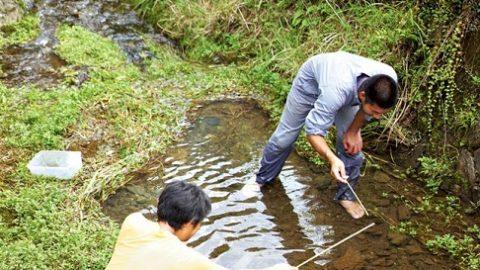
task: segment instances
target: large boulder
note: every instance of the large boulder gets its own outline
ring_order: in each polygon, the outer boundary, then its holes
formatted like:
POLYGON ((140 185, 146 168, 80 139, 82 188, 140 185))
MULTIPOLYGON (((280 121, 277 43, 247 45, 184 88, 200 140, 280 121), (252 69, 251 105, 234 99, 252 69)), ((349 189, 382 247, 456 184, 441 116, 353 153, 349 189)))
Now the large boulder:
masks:
POLYGON ((463 148, 460 152, 459 156, 458 165, 458 169, 461 175, 466 179, 467 179, 471 186, 474 186, 476 181, 475 170, 474 159, 472 155, 468 150, 464 149, 463 148))
POLYGON ((474 165, 477 176, 477 179, 480 179, 480 148, 475 151, 474 152, 474 165))
POLYGON ((22 9, 19 5, 15 0, 1 0, 0 3, 0 27, 4 26, 4 25, 12 23, 20 19, 23 13, 22 9))

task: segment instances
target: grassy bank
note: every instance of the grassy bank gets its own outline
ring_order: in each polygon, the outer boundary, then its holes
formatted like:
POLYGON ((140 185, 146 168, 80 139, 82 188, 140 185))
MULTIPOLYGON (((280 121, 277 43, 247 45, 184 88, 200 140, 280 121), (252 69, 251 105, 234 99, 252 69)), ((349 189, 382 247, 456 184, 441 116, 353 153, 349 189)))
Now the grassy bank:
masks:
MULTIPOLYGON (((181 124, 191 101, 217 97, 231 93, 250 95, 255 89, 248 84, 249 78, 236 66, 206 67, 189 63, 181 59, 168 47, 162 47, 150 42, 150 49, 156 56, 147 62, 143 72, 136 66, 126 63, 125 56, 118 46, 111 41, 81 27, 73 26, 60 26, 57 32, 59 44, 55 51, 69 64, 62 71, 66 78, 58 86, 48 89, 39 89, 34 86, 10 87, 0 84, 0 148, 3 154, 0 166, 0 269, 103 269, 110 257, 119 227, 102 214, 99 203, 128 180, 128 174, 141 166, 152 156, 163 153, 181 131, 181 124), (71 182, 32 176, 25 165, 37 151, 46 149, 67 149, 83 151, 84 168, 71 182), (89 79, 79 87, 75 86, 78 74, 87 68, 89 79)), ((1 44, 5 46, 25 43, 35 38, 38 33, 38 20, 33 14, 20 22, 1 29, 1 44)))

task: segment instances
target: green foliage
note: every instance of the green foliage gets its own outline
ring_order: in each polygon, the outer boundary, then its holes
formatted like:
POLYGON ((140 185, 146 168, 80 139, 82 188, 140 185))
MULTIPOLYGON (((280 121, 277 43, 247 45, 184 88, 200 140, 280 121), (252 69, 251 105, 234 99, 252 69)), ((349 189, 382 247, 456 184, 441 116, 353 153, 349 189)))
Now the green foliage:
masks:
MULTIPOLYGON (((463 9, 461 1, 425 1, 424 6, 428 7, 421 10, 419 14, 420 21, 425 32, 425 39, 429 40, 430 44, 424 44, 415 52, 425 62, 417 68, 419 73, 413 80, 414 91, 412 100, 417 101, 420 115, 420 122, 430 137, 432 143, 445 145, 447 134, 451 135, 461 131, 471 129, 480 118, 480 105, 477 101, 479 95, 473 91, 468 91, 458 84, 457 79, 460 68, 463 63, 461 47, 461 39, 466 28, 464 14, 458 15, 459 11, 463 9)), ((456 140, 452 144, 462 144, 461 140, 456 140)))
POLYGON ((419 174, 420 178, 425 184, 425 185, 432 193, 436 194, 443 183, 457 179, 458 179, 458 175, 455 174, 452 169, 452 165, 450 162, 443 160, 424 156, 424 157, 419 158, 420 164, 419 174))
POLYGON ((92 216, 90 212, 84 213, 83 219, 80 218, 80 212, 75 211, 71 202, 76 199, 70 197, 68 186, 63 186, 48 179, 34 178, 35 183, 27 187, 21 187, 15 190, 3 190, 0 195, 0 269, 101 269, 108 262, 118 229, 117 225, 107 221, 103 221, 97 217, 92 216))
POLYGON ((412 237, 416 237, 418 232, 416 226, 410 221, 401 221, 397 226, 393 228, 397 232, 410 235, 412 237))
POLYGON ((0 28, 0 49, 10 45, 19 44, 24 43, 33 39, 38 36, 39 32, 38 24, 39 22, 38 16, 30 15, 26 16, 19 21, 15 23, 0 28))
POLYGON ((79 115, 79 110, 81 105, 84 101, 85 93, 79 90, 59 88, 46 92, 33 88, 23 88, 18 92, 14 92, 10 89, 5 87, 0 87, 0 122, 1 120, 0 130, 7 145, 14 147, 33 149, 44 149, 63 148, 62 141, 62 137, 65 133, 68 126, 75 123, 79 115))
POLYGON ((466 230, 466 231, 462 238, 456 237, 450 234, 446 234, 442 236, 435 236, 435 238, 427 242, 427 247, 431 250, 435 252, 444 251, 448 253, 452 258, 460 260, 460 265, 465 269, 477 270, 480 269, 480 258, 478 255, 480 251, 480 231, 477 225, 474 225, 466 230))
POLYGON ((131 0, 146 18, 157 25, 172 38, 179 40, 189 57, 196 60, 213 61, 217 58, 227 62, 251 62, 255 67, 259 66, 291 78, 305 59, 318 52, 342 49, 377 58, 383 58, 392 63, 399 58, 392 49, 408 40, 418 40, 420 30, 415 22, 415 14, 408 4, 400 6, 350 3, 342 7, 325 2, 312 3, 307 1, 289 1, 269 2, 226 0, 213 3, 202 1, 185 1, 131 0))

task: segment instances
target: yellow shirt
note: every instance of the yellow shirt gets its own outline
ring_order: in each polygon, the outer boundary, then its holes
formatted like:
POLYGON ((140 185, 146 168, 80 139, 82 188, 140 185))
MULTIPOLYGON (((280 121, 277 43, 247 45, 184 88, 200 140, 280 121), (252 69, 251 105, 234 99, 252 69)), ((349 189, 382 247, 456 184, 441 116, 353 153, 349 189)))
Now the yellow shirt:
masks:
POLYGON ((141 213, 133 213, 126 218, 122 225, 116 245, 111 259, 106 269, 108 270, 133 269, 146 270, 150 269, 161 270, 217 270, 224 269, 193 249, 187 246, 171 233, 163 229, 155 222, 150 221, 144 217, 141 213))

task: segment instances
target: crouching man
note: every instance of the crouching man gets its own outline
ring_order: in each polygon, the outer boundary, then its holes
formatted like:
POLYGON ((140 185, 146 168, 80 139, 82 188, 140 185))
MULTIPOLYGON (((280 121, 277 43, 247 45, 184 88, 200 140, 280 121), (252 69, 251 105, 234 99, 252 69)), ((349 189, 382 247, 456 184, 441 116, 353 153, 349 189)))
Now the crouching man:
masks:
MULTIPOLYGON (((139 212, 131 214, 126 218, 122 225, 113 255, 106 269, 111 270, 125 269, 185 270, 195 270, 226 269, 211 261, 206 257, 187 246, 184 242, 191 238, 199 229, 203 220, 211 210, 211 205, 208 197, 198 186, 180 181, 168 183, 158 198, 157 222, 150 221, 139 212)), ((284 264, 280 264, 264 269, 273 270, 291 270, 297 268, 284 264)))

